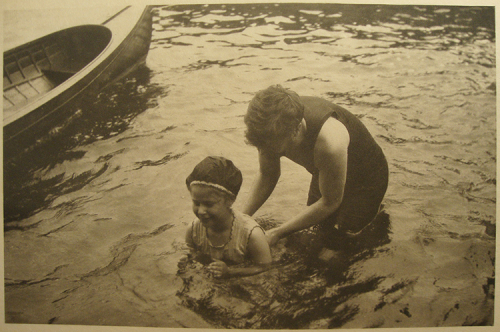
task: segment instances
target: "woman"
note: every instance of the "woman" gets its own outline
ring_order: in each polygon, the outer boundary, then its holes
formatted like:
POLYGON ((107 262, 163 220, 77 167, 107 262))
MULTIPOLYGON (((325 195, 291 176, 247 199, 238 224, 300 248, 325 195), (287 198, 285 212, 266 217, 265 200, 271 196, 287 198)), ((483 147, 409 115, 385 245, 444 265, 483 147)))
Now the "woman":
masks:
POLYGON ((356 116, 339 106, 317 97, 300 97, 294 92, 275 84, 257 93, 250 103, 245 118, 247 142, 258 148, 260 168, 245 206, 243 212, 252 216, 268 198, 274 189, 280 176, 280 158, 284 156, 304 167, 312 174, 307 207, 298 215, 291 220, 267 232, 266 236, 270 245, 274 244, 280 239, 297 231, 321 224, 325 231, 350 235, 355 235, 362 231, 377 215, 388 184, 388 166, 383 152, 366 128, 356 116))

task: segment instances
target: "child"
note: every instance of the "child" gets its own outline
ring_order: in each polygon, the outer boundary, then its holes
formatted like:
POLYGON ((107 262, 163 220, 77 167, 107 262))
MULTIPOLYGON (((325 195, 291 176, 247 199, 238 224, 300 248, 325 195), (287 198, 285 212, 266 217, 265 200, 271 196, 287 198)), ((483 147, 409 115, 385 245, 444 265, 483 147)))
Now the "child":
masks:
POLYGON ((232 209, 232 207, 242 183, 242 176, 240 170, 229 160, 222 157, 207 157, 198 164, 186 180, 187 187, 190 192, 193 204, 193 211, 197 218, 188 229, 186 233, 186 242, 192 252, 213 261, 208 266, 209 271, 215 277, 243 276, 256 274, 262 272, 268 268, 272 260, 269 246, 262 228, 250 217, 232 209), (253 265, 244 267, 232 267, 231 265, 240 264, 248 260, 252 261, 253 265))

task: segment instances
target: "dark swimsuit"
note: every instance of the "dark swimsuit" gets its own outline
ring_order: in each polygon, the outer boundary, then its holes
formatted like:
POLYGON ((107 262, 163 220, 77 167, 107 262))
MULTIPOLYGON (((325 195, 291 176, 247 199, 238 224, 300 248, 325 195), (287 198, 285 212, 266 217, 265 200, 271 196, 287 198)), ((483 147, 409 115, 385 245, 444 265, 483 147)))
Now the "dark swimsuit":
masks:
POLYGON ((322 224, 330 229, 334 226, 342 231, 356 233, 360 231, 374 219, 377 215, 388 185, 388 165, 382 150, 360 120, 350 112, 339 106, 320 98, 314 97, 300 97, 305 106, 306 136, 301 147, 303 153, 308 155, 306 168, 312 175, 307 205, 311 205, 322 197, 319 188, 319 172, 314 163, 314 148, 317 137, 323 125, 329 117, 333 117, 345 125, 349 133, 350 139, 348 151, 347 176, 342 203, 335 213, 326 219, 322 224))

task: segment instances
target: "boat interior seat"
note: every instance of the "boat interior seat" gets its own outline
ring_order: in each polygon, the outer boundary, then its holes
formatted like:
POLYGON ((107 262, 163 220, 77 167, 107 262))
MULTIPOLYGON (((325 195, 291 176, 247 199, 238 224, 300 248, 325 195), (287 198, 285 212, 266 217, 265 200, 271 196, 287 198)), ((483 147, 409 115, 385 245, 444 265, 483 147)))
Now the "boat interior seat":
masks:
POLYGON ((76 71, 57 70, 47 69, 42 69, 42 73, 51 81, 56 85, 58 85, 65 81, 76 73, 76 71))

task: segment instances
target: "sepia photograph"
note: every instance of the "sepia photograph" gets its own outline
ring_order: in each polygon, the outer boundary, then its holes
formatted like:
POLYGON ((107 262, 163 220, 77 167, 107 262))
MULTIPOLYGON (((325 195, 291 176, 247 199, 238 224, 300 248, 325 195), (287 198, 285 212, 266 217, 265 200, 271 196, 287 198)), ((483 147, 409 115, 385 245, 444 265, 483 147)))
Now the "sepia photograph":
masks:
POLYGON ((495 329, 497 124, 496 120, 496 2, 431 3, 326 1, 162 1, 96 2, 50 1, 46 3, 7 0, 2 6, 3 64, 3 295, 4 331, 163 331, 192 329, 301 330, 358 329, 432 331, 444 328, 487 331, 495 329))

